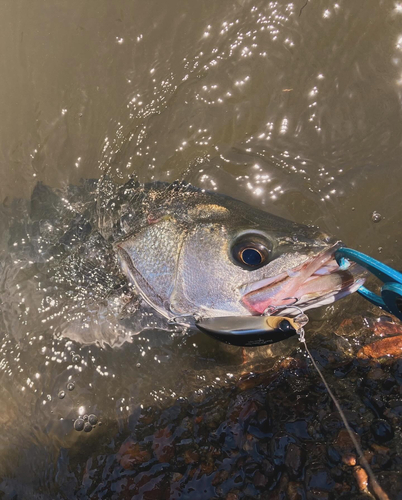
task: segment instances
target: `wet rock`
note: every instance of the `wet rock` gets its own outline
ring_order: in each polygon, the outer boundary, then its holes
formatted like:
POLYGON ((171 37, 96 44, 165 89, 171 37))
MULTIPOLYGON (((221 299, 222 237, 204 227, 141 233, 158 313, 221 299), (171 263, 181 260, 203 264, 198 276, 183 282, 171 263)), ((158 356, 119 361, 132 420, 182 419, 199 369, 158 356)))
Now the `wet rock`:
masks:
POLYGON ((402 335, 398 335, 400 336, 396 336, 382 339, 365 346, 358 351, 357 357, 362 358, 368 358, 377 359, 386 356, 402 356, 402 335))
POLYGON ((246 437, 245 441, 242 448, 243 448, 243 450, 249 454, 252 454, 255 448, 258 441, 258 439, 254 436, 251 434, 247 434, 246 437))
POLYGON ((168 479, 165 474, 159 473, 155 470, 150 469, 149 473, 140 474, 138 480, 134 483, 134 487, 130 494, 129 498, 141 498, 141 500, 158 500, 162 498, 166 498, 167 489, 168 485, 168 479), (134 494, 132 497, 132 492, 134 494))
POLYGON ((395 378, 398 383, 398 384, 402 385, 402 358, 395 363, 393 370, 393 373, 395 378))
POLYGON ((286 492, 288 491, 289 479, 286 473, 281 476, 280 477, 279 484, 271 493, 270 491, 268 496, 264 497, 264 499, 271 500, 281 500, 285 498, 286 498, 286 492))
POLYGON ((297 478, 301 472, 302 464, 302 451, 300 447, 296 444, 290 443, 286 451, 285 464, 290 477, 297 478))
POLYGON ((372 457, 371 465, 381 469, 388 468, 391 464, 391 453, 390 455, 391 450, 387 447, 372 442, 370 446, 374 452, 373 459, 372 457))
POLYGON ((244 422, 248 421, 251 417, 255 415, 258 409, 256 402, 252 401, 248 401, 241 410, 239 414, 239 420, 243 422, 244 422))
POLYGON ((393 438, 394 434, 393 430, 390 424, 385 420, 381 419, 377 419, 372 422, 370 428, 374 438, 377 443, 382 443, 388 441, 393 438))
POLYGON ((390 500, 402 500, 402 475, 398 472, 390 472, 386 471, 381 473, 377 475, 377 480, 380 485, 385 492, 389 497, 390 500))
POLYGON ((368 481, 368 477, 366 471, 361 467, 355 467, 354 472, 354 476, 358 485, 359 491, 363 492, 367 491, 368 481))
POLYGON ((392 335, 402 335, 402 324, 398 322, 394 322, 392 318, 388 316, 383 316, 375 319, 372 324, 372 329, 373 333, 377 336, 384 337, 392 335))
POLYGON ((229 471, 225 470, 221 470, 217 471, 214 478, 212 482, 213 485, 216 486, 222 483, 227 480, 230 474, 229 475, 229 471))
POLYGON ((357 458, 355 454, 351 453, 347 453, 342 456, 342 462, 346 465, 351 466, 355 466, 357 462, 357 458))
POLYGON ((169 423, 176 420, 179 416, 181 411, 181 407, 180 406, 176 404, 165 410, 161 413, 159 418, 158 425, 162 426, 166 426, 169 423))
POLYGON ((235 492, 229 492, 225 498, 225 500, 237 500, 239 499, 239 495, 235 492))
MULTIPOLYGON (((335 491, 335 498, 346 498, 349 500, 351 497, 350 493, 352 489, 350 485, 344 481, 344 482, 335 484, 334 493, 335 491)), ((353 489, 355 489, 355 487, 353 484, 353 489)))
POLYGON ((375 453, 371 450, 366 449, 365 451, 364 449, 364 456, 368 463, 370 464, 373 458, 374 454, 375 453))
POLYGON ((285 426, 286 427, 286 431, 296 437, 302 439, 310 440, 311 436, 308 430, 308 422, 303 419, 299 419, 292 422, 287 422, 285 426))
POLYGON ((367 323, 360 315, 359 317, 347 318, 342 321, 338 329, 337 328, 336 334, 342 337, 356 336, 358 331, 360 335, 360 333, 365 330, 368 332, 367 323))
POLYGON ((139 443, 135 441, 130 437, 121 445, 119 450, 116 455, 116 457, 120 464, 124 469, 130 469, 137 465, 150 461, 151 456, 150 452, 142 447, 139 443))
POLYGON ((279 368, 283 370, 283 369, 290 370, 294 370, 300 367, 301 365, 301 360, 290 357, 288 357, 283 359, 277 363, 278 367, 279 368))
MULTIPOLYGON (((352 450, 354 450, 354 444, 350 435, 347 429, 341 429, 338 434, 334 442, 334 446, 336 446, 339 451, 344 452, 348 452, 352 450)), ((360 437, 357 433, 353 433, 354 438, 356 439, 359 444, 360 444, 360 437)))
MULTIPOLYGON (((262 383, 264 377, 260 375, 254 373, 252 374, 248 373, 240 377, 236 385, 241 391, 247 390, 256 387, 257 385, 262 383)), ((272 374, 271 376, 271 377, 273 378, 272 374)))
POLYGON ((191 464, 199 461, 199 454, 193 450, 186 450, 184 453, 184 459, 186 464, 191 464))
POLYGON ((288 445, 292 443, 296 443, 294 438, 286 434, 282 433, 277 433, 273 438, 271 442, 271 451, 273 460, 275 464, 280 465, 284 462, 285 457, 288 445))
POLYGON ((251 426, 248 426, 248 433, 260 440, 271 436, 271 433, 263 430, 259 427, 253 425, 249 425, 251 426))
POLYGON ((391 407, 387 409, 384 413, 385 416, 391 421, 394 426, 401 426, 402 422, 402 402, 397 401, 392 404, 391 403, 391 407))
POLYGON ((273 475, 275 468, 273 464, 268 459, 264 459, 262 462, 262 473, 263 471, 264 475, 269 476, 273 475))
POLYGON ((371 370, 370 371, 367 376, 368 379, 375 381, 384 380, 386 377, 386 373, 379 367, 378 367, 371 370))
POLYGON ((371 447, 376 453, 377 453, 381 455, 388 455, 390 451, 390 448, 373 443, 372 442, 371 447))
POLYGON ((152 447, 154 453, 159 462, 169 462, 173 457, 175 452, 175 448, 171 431, 167 427, 156 432, 154 435, 152 447))
MULTIPOLYGON (((325 415, 321 422, 321 429, 323 434, 328 438, 333 437, 331 438, 335 439, 341 429, 345 431, 343 422, 338 412, 334 412, 325 415)), ((360 415, 353 411, 344 410, 345 415, 347 420, 351 426, 355 431, 359 432, 363 429, 362 422, 362 418, 360 415)), ((346 439, 350 439, 345 436, 346 439)))
POLYGON ((260 410, 257 414, 257 416, 256 417, 259 424, 262 425, 266 423, 268 419, 268 415, 266 410, 260 410))
POLYGON ((305 496, 305 491, 304 487, 302 483, 290 481, 288 484, 287 494, 289 500, 304 500, 306 495, 305 496))
POLYGON ((334 368, 334 375, 339 378, 343 378, 349 375, 351 371, 355 368, 354 365, 353 361, 348 361, 346 362, 341 364, 334 368))
POLYGON ((253 483, 256 488, 260 489, 264 488, 267 484, 268 482, 268 478, 263 474, 260 472, 258 471, 254 474, 253 479, 253 483))
POLYGON ((308 490, 322 492, 329 492, 333 490, 335 486, 335 482, 326 468, 320 465, 316 465, 310 467, 306 472, 306 483, 308 490))
MULTIPOLYGON (((323 387, 313 375, 285 369, 277 379, 266 377, 270 384, 229 392, 211 392, 200 405, 188 400, 171 411, 161 406, 142 410, 131 430, 136 439, 126 439, 116 456, 98 459, 110 464, 97 467, 111 470, 104 480, 103 498, 112 498, 112 489, 124 498, 219 498, 233 500, 249 500, 256 498, 263 500, 335 500, 339 498, 347 500, 369 500, 364 488, 366 480, 351 439, 323 387), (110 479, 121 475, 121 466, 125 468, 119 483, 110 479)), ((393 473, 402 470, 397 430, 402 422, 402 408, 398 383, 402 384, 402 360, 377 360, 348 358, 348 377, 331 377, 331 382, 349 421, 376 475, 385 470, 393 473), (382 435, 384 422, 388 423, 395 432, 394 441, 385 441, 382 435), (393 380, 389 394, 384 392, 383 385, 389 378, 393 380), (351 398, 349 390, 356 387, 356 391, 351 398), (378 420, 372 421, 373 411, 378 420)), ((347 366, 344 359, 331 363, 327 360, 327 372, 347 366)), ((395 489, 398 485, 395 477, 391 476, 391 486, 395 489)))
POLYGON ((384 390, 388 392, 393 390, 394 386, 396 385, 396 381, 394 377, 390 375, 388 375, 383 381, 382 386, 384 390))
POLYGON ((327 453, 329 460, 335 464, 341 463, 342 457, 341 455, 335 447, 331 446, 329 446, 327 450, 327 453))
MULTIPOLYGON (((355 451, 355 447, 351 437, 349 433, 346 429, 341 429, 333 443, 334 449, 332 453, 332 457, 335 458, 335 451, 340 457, 342 463, 349 466, 355 466, 357 462, 357 457, 355 451)), ((357 442, 360 443, 360 438, 357 433, 353 433, 354 436, 357 442)))
POLYGON ((307 499, 310 500, 329 500, 330 498, 329 493, 324 491, 316 490, 312 490, 307 493, 307 499))

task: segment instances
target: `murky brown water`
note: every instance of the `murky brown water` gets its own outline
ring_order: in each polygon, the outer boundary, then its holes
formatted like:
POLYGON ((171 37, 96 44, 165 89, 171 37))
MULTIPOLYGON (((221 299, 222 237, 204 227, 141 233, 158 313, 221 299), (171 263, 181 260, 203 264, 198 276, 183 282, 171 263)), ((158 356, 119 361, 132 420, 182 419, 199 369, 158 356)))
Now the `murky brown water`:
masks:
MULTIPOLYGON (((78 183, 81 178, 98 178, 106 171, 119 183, 135 173, 141 181, 184 179, 196 185, 226 193, 277 214, 303 223, 314 223, 343 239, 348 244, 401 269, 402 100, 402 3, 377 0, 276 2, 222 1, 74 1, 16 0, 0 4, 1 77, 0 82, 0 198, 7 209, 15 198, 29 199, 38 179, 53 188, 78 183), (379 211, 383 220, 373 223, 372 211, 379 211)), ((108 473, 89 476, 91 470, 106 470, 100 455, 107 461, 136 427, 142 405, 155 409, 161 401, 175 409, 178 395, 190 400, 171 419, 152 414, 161 428, 193 412, 193 418, 212 413, 191 397, 213 387, 212 401, 224 410, 211 421, 230 419, 225 409, 231 396, 262 411, 268 395, 263 391, 242 396, 242 386, 230 386, 242 372, 243 354, 238 349, 228 351, 200 334, 185 336, 153 331, 120 349, 104 349, 56 340, 41 322, 44 316, 32 314, 22 328, 19 301, 38 292, 32 283, 21 290, 1 288, 3 310, 1 360, 0 419, 3 429, 0 439, 0 489, 6 498, 121 498, 117 486, 100 488, 108 473), (73 419, 83 413, 93 413, 104 423, 87 434, 73 430, 73 419), (88 462, 97 454, 98 466, 88 462)), ((348 349, 332 334, 346 318, 364 316, 369 306, 355 296, 319 313, 309 331, 330 349, 348 349)), ((281 482, 255 481, 249 490, 231 485, 219 490, 208 484, 207 493, 189 494, 194 485, 179 493, 168 483, 181 467, 179 461, 153 492, 163 498, 257 498, 281 482)), ((374 414, 361 398, 353 407, 369 420, 384 416, 388 407, 374 414)), ((384 372, 401 384, 400 365, 389 365, 384 372)), ((319 411, 300 407, 300 418, 320 420, 319 411)), ((170 441, 166 431, 140 428, 139 432, 170 441)), ((297 341, 275 348, 275 355, 294 353, 297 341)), ((186 465, 213 463, 201 453, 186 461, 186 465)), ((376 472, 396 471, 400 464, 381 463, 376 472)), ((267 351, 247 352, 247 360, 255 354, 260 368, 267 351)), ((138 489, 129 498, 157 498, 138 489)), ((352 393, 360 378, 356 374, 347 383, 352 393)), ((199 469, 198 479, 212 475, 211 469, 199 469)), ((256 437, 270 441, 270 433, 266 428, 256 437)), ((144 466, 146 454, 127 469, 144 466)), ((395 437, 391 447, 395 454, 402 445, 395 437)), ((385 390, 398 402, 398 388, 385 390)), ((307 471, 307 491, 312 499, 308 481, 315 475, 307 471)), ((275 408, 280 409, 280 390, 275 397, 275 408)), ((327 487, 328 499, 340 496, 327 487)), ((279 358, 265 361, 267 369, 279 358)), ((259 426, 266 425, 260 414, 259 426)))

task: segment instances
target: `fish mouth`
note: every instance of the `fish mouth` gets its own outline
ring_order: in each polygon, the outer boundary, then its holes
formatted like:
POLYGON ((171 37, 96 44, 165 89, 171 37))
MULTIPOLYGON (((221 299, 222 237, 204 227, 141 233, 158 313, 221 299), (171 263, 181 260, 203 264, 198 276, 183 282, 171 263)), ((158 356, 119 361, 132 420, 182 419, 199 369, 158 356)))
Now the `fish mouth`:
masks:
POLYGON ((263 314, 269 308, 280 308, 282 314, 286 311, 286 306, 289 306, 289 313, 295 312, 290 306, 295 305, 304 310, 329 304, 357 290, 364 282, 368 272, 362 267, 352 262, 346 270, 340 268, 335 258, 335 252, 343 245, 340 241, 332 246, 325 249, 303 263, 274 277, 266 278, 241 287, 240 291, 242 304, 253 314, 263 314))

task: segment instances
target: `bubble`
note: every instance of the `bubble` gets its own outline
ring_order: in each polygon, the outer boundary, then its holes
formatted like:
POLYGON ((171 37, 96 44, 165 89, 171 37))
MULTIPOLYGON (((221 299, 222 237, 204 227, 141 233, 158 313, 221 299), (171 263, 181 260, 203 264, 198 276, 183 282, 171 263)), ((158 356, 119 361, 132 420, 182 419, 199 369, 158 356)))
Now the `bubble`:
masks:
POLYGON ((79 418, 75 420, 74 425, 74 429, 78 431, 83 431, 81 430, 85 429, 85 423, 83 419, 81 418, 79 418))
POLYGON ((77 354, 76 354, 72 356, 72 361, 74 364, 78 364, 81 360, 81 356, 77 354))
POLYGON ((141 363, 137 362, 139 363, 136 363, 136 367, 139 368, 141 367, 141 363))
POLYGON ((95 425, 97 424, 98 420, 97 416, 94 414, 90 414, 88 418, 89 423, 94 426, 95 425))
POLYGON ((84 421, 88 421, 88 415, 86 414, 82 417, 84 420, 84 421))
POLYGON ((58 393, 58 397, 61 399, 64 399, 66 395, 65 391, 61 390, 63 391, 61 391, 58 393))
POLYGON ((69 391, 70 391, 74 390, 75 386, 76 385, 72 382, 67 383, 67 386, 66 386, 69 391))
POLYGON ((381 213, 380 215, 377 211, 375 211, 372 213, 372 217, 371 217, 373 222, 376 223, 380 222, 382 219, 381 213))
POLYGON ((92 426, 89 422, 85 422, 84 426, 83 428, 84 432, 90 432, 92 430, 92 426))

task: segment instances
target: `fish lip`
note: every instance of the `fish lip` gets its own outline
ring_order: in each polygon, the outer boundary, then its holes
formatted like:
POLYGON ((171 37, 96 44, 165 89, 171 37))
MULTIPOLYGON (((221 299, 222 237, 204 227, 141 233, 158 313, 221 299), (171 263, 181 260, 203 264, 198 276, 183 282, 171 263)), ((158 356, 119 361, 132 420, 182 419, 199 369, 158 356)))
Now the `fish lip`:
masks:
MULTIPOLYGON (((321 251, 301 264, 284 272, 277 276, 260 280, 244 286, 240 288, 241 300, 244 306, 253 314, 262 314, 270 306, 276 306, 280 307, 289 306, 299 302, 299 298, 295 297, 297 291, 303 287, 307 282, 315 279, 319 282, 320 270, 324 271, 324 275, 340 274, 341 270, 335 258, 336 251, 343 246, 341 240, 321 251), (267 300, 253 301, 253 297, 257 294, 263 294, 265 288, 267 292, 267 300), (283 280, 283 284, 277 293, 272 296, 269 296, 270 289, 281 282, 283 280), (326 268, 330 268, 334 265, 334 269, 328 271, 326 268)), ((349 270, 349 278, 352 282, 342 286, 340 290, 328 290, 322 294, 323 299, 333 296, 339 293, 339 296, 344 296, 356 290, 357 282, 360 286, 365 281, 360 278, 367 273, 362 267, 354 263, 351 263, 349 270)), ((301 301, 308 306, 309 301, 301 301)))

